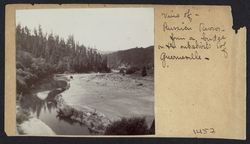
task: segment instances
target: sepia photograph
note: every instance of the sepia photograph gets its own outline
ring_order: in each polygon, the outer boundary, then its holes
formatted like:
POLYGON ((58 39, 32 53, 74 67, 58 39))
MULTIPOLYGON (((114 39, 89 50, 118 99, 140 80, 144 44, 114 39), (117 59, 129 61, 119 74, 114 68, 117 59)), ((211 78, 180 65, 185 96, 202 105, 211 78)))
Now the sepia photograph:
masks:
POLYGON ((19 135, 34 135, 38 136, 59 135, 155 135, 154 92, 154 8, 62 8, 60 9, 22 9, 16 10, 16 81, 16 133, 19 135))

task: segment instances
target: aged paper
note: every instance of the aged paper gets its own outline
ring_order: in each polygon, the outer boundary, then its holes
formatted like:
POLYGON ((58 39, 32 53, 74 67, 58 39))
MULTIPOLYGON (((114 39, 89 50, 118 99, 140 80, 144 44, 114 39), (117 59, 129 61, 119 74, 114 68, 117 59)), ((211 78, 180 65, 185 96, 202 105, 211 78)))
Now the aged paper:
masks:
POLYGON ((159 135, 164 136, 181 136, 196 137, 245 138, 246 120, 246 112, 245 108, 246 104, 245 71, 245 28, 236 35, 232 27, 232 17, 230 11, 230 7, 223 7, 215 6, 211 7, 203 6, 168 6, 155 9, 155 26, 156 30, 155 35, 155 59, 156 71, 155 75, 156 81, 156 130, 159 135))
POLYGON ((155 99, 155 135, 150 135, 145 137, 187 137, 210 138, 246 139, 246 28, 240 29, 237 34, 232 28, 233 20, 232 21, 231 8, 228 6, 184 6, 138 5, 33 5, 8 5, 6 8, 6 31, 5 35, 6 39, 5 54, 5 130, 8 136, 16 135, 16 105, 16 92, 15 43, 15 10, 19 9, 76 8, 94 8, 133 7, 149 7, 154 8, 154 13, 155 23, 154 27, 155 31, 154 58, 154 65, 155 89, 154 93, 155 99))

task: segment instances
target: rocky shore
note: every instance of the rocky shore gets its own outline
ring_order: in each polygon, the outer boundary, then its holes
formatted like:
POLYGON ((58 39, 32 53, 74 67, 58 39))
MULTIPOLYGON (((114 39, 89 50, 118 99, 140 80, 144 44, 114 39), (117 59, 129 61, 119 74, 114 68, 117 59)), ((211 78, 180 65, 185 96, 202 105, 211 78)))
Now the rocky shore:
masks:
MULTIPOLYGON (((62 75, 55 75, 53 78, 54 81, 50 84, 46 83, 41 85, 40 88, 47 91, 41 92, 39 92, 35 94, 39 99, 54 102, 57 108, 57 115, 54 116, 57 117, 64 119, 69 119, 79 123, 79 124, 84 125, 88 127, 89 131, 94 134, 104 134, 106 128, 111 122, 105 115, 87 106, 79 106, 67 104, 64 100, 61 94, 62 93, 70 88, 70 79, 72 78, 62 75)), ((17 108, 17 119, 22 119, 17 122, 17 134, 35 135, 55 135, 55 132, 48 126, 43 122, 34 116, 31 115, 28 109, 24 109, 24 111, 19 105, 17 108), (34 128, 35 127, 37 127, 41 132, 38 134, 34 128)))
POLYGON ((97 134, 104 134, 105 131, 107 127, 111 122, 105 115, 87 106, 80 106, 67 104, 63 98, 61 94, 64 90, 66 90, 70 88, 70 80, 72 77, 57 76, 55 79, 60 80, 60 81, 63 80, 68 83, 67 84, 66 86, 61 88, 60 90, 58 89, 54 90, 55 92, 54 99, 56 102, 58 110, 57 112, 59 117, 66 119, 70 119, 76 121, 81 124, 86 125, 91 132, 97 134))
POLYGON ((78 123, 86 125, 91 132, 91 133, 96 134, 104 134, 105 131, 107 127, 111 122, 105 115, 99 112, 98 112, 94 109, 92 109, 86 106, 81 106, 69 105, 66 103, 65 102, 61 95, 60 94, 55 97, 55 98, 57 102, 58 112, 58 116, 62 118, 71 119, 78 122, 78 123))

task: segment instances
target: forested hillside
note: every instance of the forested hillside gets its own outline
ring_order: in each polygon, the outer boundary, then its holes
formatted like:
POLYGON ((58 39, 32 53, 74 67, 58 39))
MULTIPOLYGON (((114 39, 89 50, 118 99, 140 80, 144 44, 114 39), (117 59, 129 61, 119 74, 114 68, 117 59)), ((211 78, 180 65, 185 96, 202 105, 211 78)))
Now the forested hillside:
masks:
POLYGON ((152 46, 145 48, 133 48, 116 52, 110 53, 112 54, 107 54, 108 64, 109 67, 112 68, 117 68, 121 66, 134 67, 141 68, 145 66, 148 67, 153 67, 154 63, 154 47, 152 46))
POLYGON ((29 28, 18 25, 16 28, 16 69, 17 79, 17 93, 23 92, 32 86, 36 82, 40 79, 47 77, 52 74, 57 73, 62 73, 67 72, 76 73, 99 72, 108 72, 110 71, 107 65, 107 58, 99 53, 98 53, 96 49, 91 48, 80 45, 75 41, 73 35, 69 36, 67 40, 62 39, 58 35, 48 34, 43 32, 40 25, 38 29, 34 29, 32 33, 29 28))

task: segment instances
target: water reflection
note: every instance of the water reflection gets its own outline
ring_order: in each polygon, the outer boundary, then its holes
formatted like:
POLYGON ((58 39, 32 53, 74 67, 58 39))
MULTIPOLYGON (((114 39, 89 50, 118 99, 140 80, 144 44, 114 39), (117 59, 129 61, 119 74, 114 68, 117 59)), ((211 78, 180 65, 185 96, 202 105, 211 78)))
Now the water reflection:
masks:
POLYGON ((67 118, 59 117, 58 114, 57 102, 52 98, 49 95, 46 99, 42 100, 37 97, 36 94, 27 94, 22 99, 20 104, 23 109, 28 109, 35 116, 46 124, 58 135, 80 135, 89 134, 91 133, 87 126, 84 125, 79 123, 78 121, 67 118))
POLYGON ((94 131, 91 129, 87 127, 85 126, 87 125, 83 125, 85 124, 79 122, 79 121, 72 119, 71 119, 67 117, 62 117, 58 116, 56 117, 60 120, 58 121, 63 121, 68 123, 72 125, 77 125, 81 127, 83 127, 87 128, 89 134, 100 134, 98 132, 94 131))
POLYGON ((49 110, 47 111, 51 113, 52 109, 56 109, 57 107, 56 101, 53 99, 48 99, 42 100, 38 98, 35 94, 26 94, 23 98, 21 102, 21 106, 22 108, 31 110, 32 113, 36 114, 36 117, 39 118, 41 113, 42 109, 46 112, 47 110, 49 110))

